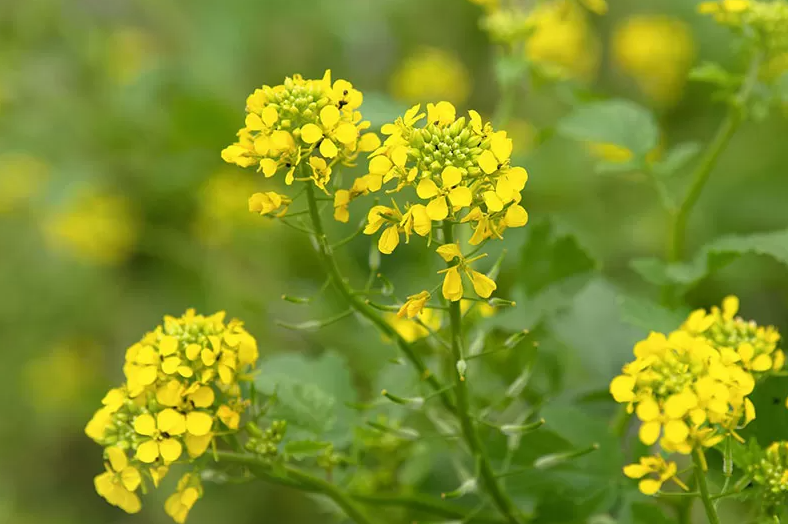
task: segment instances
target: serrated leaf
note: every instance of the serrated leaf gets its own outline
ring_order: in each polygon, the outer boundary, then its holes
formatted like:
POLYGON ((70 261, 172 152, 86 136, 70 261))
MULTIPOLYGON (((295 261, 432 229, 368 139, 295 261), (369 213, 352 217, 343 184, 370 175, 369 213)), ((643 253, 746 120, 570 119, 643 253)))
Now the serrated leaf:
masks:
POLYGON ((693 142, 686 142, 677 145, 670 149, 661 160, 652 167, 653 172, 660 176, 669 176, 677 172, 686 165, 700 152, 701 148, 700 144, 693 142))
POLYGON ((659 130, 653 115, 649 110, 631 101, 623 100, 610 100, 586 104, 577 108, 567 116, 560 120, 557 126, 558 132, 566 137, 585 142, 605 143, 614 144, 630 150, 637 156, 643 156, 657 146, 659 139, 659 130))
POLYGON ((648 299, 626 295, 620 295, 619 300, 619 307, 622 320, 628 324, 642 329, 645 334, 651 331, 656 331, 666 333, 678 329, 690 313, 689 309, 670 310, 648 299))
POLYGON ((273 418, 282 418, 288 421, 287 440, 313 440, 317 438, 333 441, 337 445, 347 442, 351 437, 350 428, 357 414, 345 404, 358 402, 349 370, 343 358, 335 353, 328 351, 317 358, 311 359, 301 354, 277 354, 262 360, 255 381, 256 389, 262 394, 271 396, 275 393, 278 401, 269 414, 273 418))
POLYGON ((768 256, 788 266, 788 230, 779 230, 771 232, 742 235, 732 235, 720 238, 704 246, 690 263, 683 263, 667 264, 658 259, 652 258, 646 258, 636 259, 631 262, 631 267, 646 280, 658 285, 677 284, 688 287, 693 285, 715 271, 726 265, 740 256, 750 254, 768 256))
POLYGON ((331 442, 310 440, 288 441, 284 446, 284 452, 289 456, 297 460, 314 457, 321 455, 332 445, 331 442))

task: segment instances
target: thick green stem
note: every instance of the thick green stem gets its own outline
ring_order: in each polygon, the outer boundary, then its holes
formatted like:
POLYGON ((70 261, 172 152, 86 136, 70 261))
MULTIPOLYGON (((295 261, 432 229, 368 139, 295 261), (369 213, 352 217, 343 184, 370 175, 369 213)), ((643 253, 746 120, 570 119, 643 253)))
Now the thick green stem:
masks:
POLYGON ((712 140, 706 148, 692 176, 692 181, 689 189, 678 209, 673 215, 668 247, 668 261, 675 262, 682 260, 684 255, 687 221, 705 186, 720 156, 744 119, 745 106, 756 83, 762 60, 762 55, 756 54, 752 59, 746 78, 730 106, 725 117, 712 140))
POLYGON ((314 184, 306 182, 309 213, 312 224, 316 246, 321 261, 330 276, 334 286, 351 307, 374 324, 386 337, 393 339, 409 361, 434 391, 438 392, 443 405, 450 411, 454 413, 454 404, 450 394, 442 385, 436 376, 431 373, 424 362, 409 343, 372 307, 363 299, 354 293, 343 276, 340 270, 324 231, 322 220, 317 204, 314 184))
MULTIPOLYGON (((470 413, 470 406, 468 386, 463 375, 455 368, 452 372, 454 376, 457 414, 465 442, 477 461, 483 487, 491 497, 496 507, 510 524, 521 524, 523 520, 513 502, 503 488, 493 469, 486 451, 470 413)), ((451 334, 451 348, 453 360, 455 364, 463 359, 462 350, 462 319, 459 299, 450 303, 449 309, 451 334)), ((444 243, 449 244, 454 242, 453 225, 450 221, 443 221, 444 243)))
POLYGON ((338 505, 350 519, 359 524, 371 524, 375 523, 352 501, 351 496, 332 483, 290 465, 286 464, 282 466, 285 475, 283 479, 278 479, 268 472, 270 465, 254 455, 233 452, 219 451, 215 453, 219 461, 243 464, 254 468, 257 475, 279 483, 310 492, 321 493, 328 497, 338 505))
POLYGON ((693 452, 693 460, 695 477, 699 492, 709 523, 710 524, 720 524, 714 503, 709 491, 708 485, 706 481, 706 470, 705 466, 706 462, 703 456, 703 451, 696 448, 693 452))

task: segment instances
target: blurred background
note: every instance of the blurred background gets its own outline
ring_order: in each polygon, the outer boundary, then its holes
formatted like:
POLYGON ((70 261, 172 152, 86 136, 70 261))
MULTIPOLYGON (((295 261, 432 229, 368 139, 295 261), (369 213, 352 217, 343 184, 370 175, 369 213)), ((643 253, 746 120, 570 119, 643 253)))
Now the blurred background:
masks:
MULTIPOLYGON (((146 498, 142 515, 129 516, 105 503, 93 490, 92 477, 102 470, 101 449, 84 436, 83 428, 107 388, 121 381, 124 350, 168 314, 178 315, 190 306, 208 314, 221 309, 243 320, 259 342, 263 357, 282 352, 317 354, 328 346, 343 356, 363 398, 377 387, 369 370, 383 369, 395 351, 370 330, 356 330, 353 318, 316 336, 292 333, 274 325, 275 318, 293 322, 338 311, 330 295, 309 312, 279 299, 282 294, 310 294, 324 282, 305 237, 246 211, 248 195, 268 187, 256 173, 224 164, 219 155, 243 123, 245 97, 261 84, 275 85, 294 73, 317 78, 329 67, 336 78, 347 78, 365 94, 364 115, 377 128, 412 103, 447 99, 462 109, 475 108, 489 118, 497 101, 493 45, 479 27, 480 7, 464 0, 190 0, 1 0, 0 5, 0 387, 0 522, 19 524, 167 523, 162 492, 146 498)), ((651 185, 638 174, 598 174, 592 169, 597 157, 626 160, 626 152, 602 145, 583 146, 546 133, 572 102, 572 85, 600 95, 630 98, 652 108, 658 116, 665 144, 707 139, 722 115, 705 86, 685 83, 687 71, 702 60, 717 60, 737 71, 741 68, 727 32, 695 13, 695 3, 682 0, 610 1, 610 13, 600 17, 578 7, 559 15, 544 2, 534 13, 537 29, 526 48, 527 59, 553 70, 560 84, 519 90, 514 115, 506 128, 514 140, 516 162, 531 174, 524 200, 533 222, 548 218, 555 227, 576 237, 613 285, 636 290, 643 284, 628 267, 629 258, 663 253, 667 225, 651 185)), ((749 124, 733 139, 690 221, 689 250, 721 234, 772 230, 788 227, 785 133, 788 129, 783 115, 777 110, 759 125, 749 124)), ((753 257, 741 259, 690 292, 693 306, 708 306, 729 293, 740 294, 746 315, 788 330, 788 273, 774 262, 753 257)), ((191 523, 325 522, 299 493, 255 483, 238 486, 212 486, 190 517, 191 523)), ((415 281, 428 279, 407 260, 427 257, 402 248, 382 266, 392 280, 403 284, 400 296, 418 291, 415 281)), ((362 237, 348 246, 345 266, 365 273, 369 240, 362 237)), ((517 282, 517 254, 503 268, 501 297, 517 282)), ((511 230, 504 245, 518 254, 527 232, 511 230)), ((359 210, 348 225, 332 225, 334 239, 349 234, 362 214, 359 210)), ((508 318, 514 323, 529 310, 526 301, 508 318)), ((561 344, 568 355, 586 348, 561 344)), ((614 350, 625 356, 632 346, 614 350)))

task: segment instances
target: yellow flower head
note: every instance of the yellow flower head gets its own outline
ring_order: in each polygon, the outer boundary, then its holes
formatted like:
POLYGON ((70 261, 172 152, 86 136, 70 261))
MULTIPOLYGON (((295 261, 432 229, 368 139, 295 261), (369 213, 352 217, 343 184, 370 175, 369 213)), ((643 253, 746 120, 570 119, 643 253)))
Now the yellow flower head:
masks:
POLYGON ((412 318, 414 319, 402 317, 394 313, 387 313, 383 315, 385 319, 404 340, 410 343, 414 342, 429 335, 431 330, 436 331, 440 329, 443 318, 441 310, 430 309, 426 309, 412 318))
POLYGON ((404 303, 396 315, 400 318, 406 317, 411 318, 415 317, 420 314, 431 297, 431 294, 426 290, 414 295, 409 296, 405 304, 404 303))
POLYGON ((778 348, 780 334, 774 326, 759 326, 752 320, 745 320, 738 316, 739 300, 736 296, 727 296, 722 303, 722 308, 714 307, 708 312, 702 308, 692 312, 681 328, 686 332, 703 337, 713 346, 720 351, 735 355, 737 364, 757 377, 769 372, 783 369, 785 362, 784 352, 778 348))
POLYGON ((239 140, 222 151, 222 157, 226 162, 245 167, 254 166, 267 177, 272 177, 280 171, 286 171, 285 184, 292 184, 296 168, 304 164, 305 179, 310 179, 322 190, 330 180, 331 166, 337 163, 351 165, 360 152, 374 150, 379 143, 375 134, 362 132, 369 127, 369 122, 363 121, 359 110, 364 96, 345 80, 331 81, 330 71, 326 71, 323 79, 307 80, 298 75, 286 78, 282 85, 261 87, 247 98, 245 126, 238 132, 239 140))
MULTIPOLYGON (((204 455, 218 432, 226 433, 238 430, 241 417, 247 406, 247 401, 242 398, 239 383, 248 379, 259 355, 256 342, 237 319, 225 322, 223 311, 209 316, 198 315, 191 309, 179 318, 167 316, 162 323, 127 350, 124 368, 126 383, 112 390, 103 398, 101 407, 86 426, 85 431, 90 438, 105 447, 112 467, 96 481, 96 488, 108 501, 125 509, 139 508, 139 500, 126 494, 123 489, 133 492, 125 472, 134 470, 138 475, 135 486, 140 484, 140 478, 150 480, 156 487, 166 474, 169 465, 175 461, 194 460, 204 455), (129 451, 129 457, 123 452, 122 464, 117 449, 129 451)), ((178 489, 180 496, 168 499, 167 511, 178 522, 182 522, 195 499, 187 488, 201 489, 190 480, 189 486, 178 489)))
POLYGON ((77 258, 93 264, 108 265, 123 263, 131 253, 138 234, 138 221, 130 203, 122 196, 100 192, 87 192, 77 196, 67 207, 48 216, 42 225, 45 238, 52 249, 68 252, 77 258))
POLYGON ((681 20, 664 16, 637 15, 625 20, 614 29, 612 40, 612 54, 616 65, 633 78, 642 92, 657 104, 668 105, 677 102, 682 94, 688 71, 694 59, 695 47, 690 28, 681 20))
POLYGON ((447 51, 434 48, 420 48, 412 55, 407 57, 394 73, 391 84, 391 89, 395 97, 410 103, 414 103, 420 100, 443 99, 456 104, 461 104, 466 101, 470 90, 470 80, 468 72, 458 57, 447 51))
POLYGON ((767 58, 771 58, 778 54, 788 51, 788 3, 783 0, 768 2, 753 0, 720 0, 703 2, 698 7, 699 13, 712 15, 716 22, 729 27, 746 35, 753 37, 758 46, 766 52, 767 58))
POLYGON ((383 126, 382 131, 387 137, 383 145, 370 154, 369 173, 363 177, 368 191, 373 192, 395 180, 397 185, 390 191, 399 191, 406 187, 414 187, 421 202, 409 207, 405 213, 378 205, 370 211, 367 235, 375 232, 382 226, 381 217, 390 225, 384 233, 391 240, 381 252, 391 252, 395 248, 394 237, 403 231, 407 236, 414 231, 421 236, 430 236, 434 222, 449 220, 475 223, 475 231, 471 244, 477 244, 489 237, 501 238, 501 233, 508 227, 519 227, 527 223, 527 213, 519 203, 528 175, 524 168, 511 166, 512 142, 504 131, 494 131, 490 123, 484 123, 477 112, 469 111, 468 117, 457 117, 455 107, 447 101, 427 105, 425 115, 418 104, 394 122, 383 126))
POLYGON ((641 479, 639 483, 639 490, 646 495, 654 495, 660 490, 663 483, 669 480, 674 480, 683 490, 688 490, 687 486, 676 476, 677 470, 677 466, 675 462, 668 462, 660 456, 654 456, 641 457, 639 463, 627 465, 623 469, 624 474, 630 478, 637 479, 641 479))
POLYGON ((198 475, 187 473, 179 480, 176 491, 165 502, 165 511, 177 524, 184 524, 189 512, 195 503, 202 495, 202 487, 198 475))
POLYGON ((660 333, 651 333, 647 339, 636 344, 634 350, 635 360, 625 365, 622 374, 611 380, 610 391, 616 402, 627 403, 629 412, 634 411, 641 423, 639 437, 644 444, 651 445, 657 442, 662 434, 661 446, 666 450, 687 454, 697 445, 708 447, 717 443, 727 434, 735 435, 734 430, 755 418, 754 407, 747 397, 754 388, 753 376, 738 365, 736 352, 716 350, 706 339, 678 330, 667 336, 660 333))

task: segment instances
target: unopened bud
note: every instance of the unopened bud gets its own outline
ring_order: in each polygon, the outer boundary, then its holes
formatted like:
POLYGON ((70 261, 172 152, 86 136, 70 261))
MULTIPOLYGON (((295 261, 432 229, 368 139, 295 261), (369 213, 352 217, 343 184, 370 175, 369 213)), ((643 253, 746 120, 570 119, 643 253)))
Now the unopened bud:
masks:
POLYGON ((550 454, 540 457, 534 462, 533 467, 536 469, 545 470, 560 465, 564 464, 574 459, 595 451, 599 449, 599 445, 595 443, 591 446, 584 449, 571 452, 550 454))

